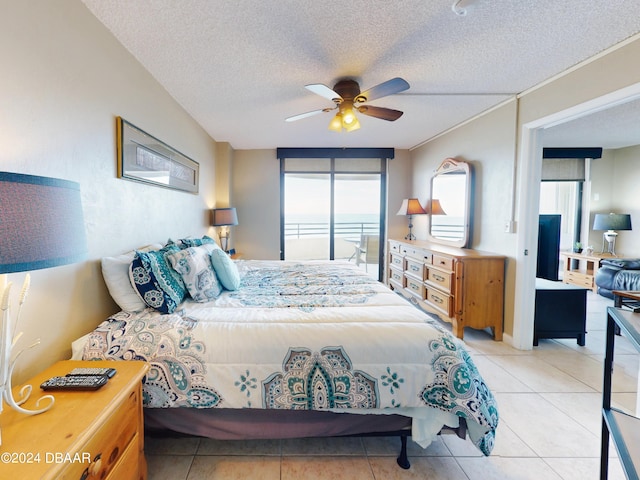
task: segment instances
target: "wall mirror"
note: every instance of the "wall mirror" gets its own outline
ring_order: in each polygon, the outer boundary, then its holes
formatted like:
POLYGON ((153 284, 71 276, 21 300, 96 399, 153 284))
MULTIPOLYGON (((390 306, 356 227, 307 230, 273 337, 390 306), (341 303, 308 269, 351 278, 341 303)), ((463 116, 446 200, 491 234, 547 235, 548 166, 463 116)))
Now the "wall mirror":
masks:
POLYGON ((471 203, 473 183, 471 166, 466 162, 447 157, 436 171, 431 180, 431 195, 425 207, 428 214, 428 233, 431 241, 442 244, 460 247, 467 247, 469 242, 471 226, 471 203))

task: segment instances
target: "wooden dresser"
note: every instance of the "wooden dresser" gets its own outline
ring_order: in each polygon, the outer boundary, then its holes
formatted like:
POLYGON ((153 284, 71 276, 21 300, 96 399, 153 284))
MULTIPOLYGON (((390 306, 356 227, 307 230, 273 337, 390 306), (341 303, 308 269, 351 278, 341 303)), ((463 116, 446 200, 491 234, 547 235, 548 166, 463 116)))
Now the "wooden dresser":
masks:
MULTIPOLYGON (((142 406, 142 379, 149 366, 142 362, 91 362, 61 361, 26 382, 34 387, 25 408, 34 409, 36 400, 43 394, 52 393, 56 401, 50 410, 38 415, 25 415, 14 410, 5 404, 0 419, 2 442, 0 449, 0 469, 2 479, 61 479, 140 480, 146 479, 147 469, 144 454, 144 440, 142 406), (53 376, 63 376, 76 367, 102 367, 116 367, 117 373, 106 385, 95 391, 65 391, 43 392, 38 386, 45 380, 53 376)), ((19 388, 14 388, 14 395, 18 395, 19 388)))
POLYGON ((441 319, 452 323, 452 330, 455 336, 462 339, 464 327, 479 329, 490 327, 495 340, 502 340, 503 326, 505 256, 467 249, 444 246, 423 241, 389 240, 388 284, 391 289, 401 294, 417 306, 429 312, 436 313, 441 319))

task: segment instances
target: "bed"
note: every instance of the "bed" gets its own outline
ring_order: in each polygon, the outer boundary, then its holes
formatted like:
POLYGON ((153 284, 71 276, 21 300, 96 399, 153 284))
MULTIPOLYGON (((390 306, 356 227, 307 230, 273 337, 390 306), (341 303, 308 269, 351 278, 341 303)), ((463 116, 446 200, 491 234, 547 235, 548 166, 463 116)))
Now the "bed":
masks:
POLYGON ((143 360, 152 365, 143 383, 146 428, 224 439, 291 438, 399 432, 403 440, 399 463, 407 469, 406 435, 425 448, 443 428, 461 429, 484 455, 489 455, 493 447, 498 419, 497 403, 462 342, 449 333, 436 321, 350 263, 342 261, 283 262, 277 261, 232 260, 214 244, 198 243, 151 251, 157 260, 156 287, 167 290, 165 300, 172 296, 172 283, 182 279, 187 293, 183 299, 178 298, 168 310, 145 305, 137 310, 123 303, 122 291, 133 288, 139 300, 150 296, 136 284, 136 261, 145 254, 135 251, 127 282, 122 276, 119 294, 115 294, 114 277, 107 281, 111 293, 127 308, 115 314, 73 344, 73 359, 143 360), (186 251, 199 250, 200 258, 209 259, 213 279, 180 274, 185 264, 173 260, 186 251), (191 291, 195 283, 208 292, 204 297, 191 291))

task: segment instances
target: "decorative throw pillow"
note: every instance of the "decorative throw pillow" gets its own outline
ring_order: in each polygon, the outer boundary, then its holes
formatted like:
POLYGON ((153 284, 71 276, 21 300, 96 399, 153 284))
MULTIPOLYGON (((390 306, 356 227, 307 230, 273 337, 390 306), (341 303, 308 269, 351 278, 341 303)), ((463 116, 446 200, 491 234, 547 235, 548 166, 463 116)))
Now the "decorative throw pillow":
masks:
MULTIPOLYGON (((129 273, 131 263, 135 256, 135 250, 120 255, 111 257, 104 257, 101 262, 102 268, 102 274, 110 294, 114 300, 123 311, 132 312, 138 312, 145 309, 146 305, 141 299, 131 284, 129 273)), ((145 252, 162 249, 162 244, 153 244, 138 250, 145 252)))
POLYGON ((187 248, 201 246, 207 244, 209 244, 219 247, 213 238, 206 236, 201 237, 203 238, 193 238, 189 237, 176 240, 168 239, 167 246, 175 245, 182 249, 187 248))
POLYGON ((137 291, 145 304, 163 313, 173 313, 178 305, 183 301, 186 295, 186 288, 180 275, 170 267, 165 257, 171 253, 179 251, 177 246, 165 246, 162 250, 147 252, 137 251, 131 264, 130 271, 131 283, 137 291))
POLYGON ((237 266, 226 252, 219 248, 215 248, 210 254, 211 262, 218 277, 223 286, 228 290, 237 290, 240 285, 240 275, 237 266))
POLYGON ((212 244, 206 244, 196 247, 190 247, 178 252, 168 254, 167 258, 174 270, 180 274, 191 297, 198 302, 207 302, 215 298, 220 295, 222 288, 210 261, 209 254, 214 248, 212 244))

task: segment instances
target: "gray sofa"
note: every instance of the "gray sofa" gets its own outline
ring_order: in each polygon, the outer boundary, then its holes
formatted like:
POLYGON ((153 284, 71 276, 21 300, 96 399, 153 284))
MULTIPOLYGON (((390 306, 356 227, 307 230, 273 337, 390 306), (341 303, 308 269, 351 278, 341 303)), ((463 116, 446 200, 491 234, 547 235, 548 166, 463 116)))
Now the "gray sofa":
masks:
POLYGON ((623 259, 609 258, 601 260, 601 266, 598 270, 595 277, 595 282, 598 287, 599 294, 608 298, 613 298, 612 290, 640 291, 640 259, 623 259))

